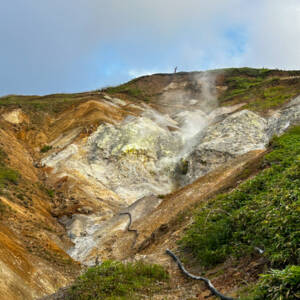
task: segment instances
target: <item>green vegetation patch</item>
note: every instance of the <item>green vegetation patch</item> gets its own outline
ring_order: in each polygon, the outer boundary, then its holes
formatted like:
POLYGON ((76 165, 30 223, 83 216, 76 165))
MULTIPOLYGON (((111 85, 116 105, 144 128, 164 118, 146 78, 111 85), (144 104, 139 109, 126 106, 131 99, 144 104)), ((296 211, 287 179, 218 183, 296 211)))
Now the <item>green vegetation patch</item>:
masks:
POLYGON ((223 69, 225 72, 227 76, 245 76, 250 77, 261 78, 263 79, 269 76, 275 71, 276 72, 277 71, 281 72, 278 70, 273 70, 266 68, 259 68, 261 69, 254 68, 245 67, 241 68, 231 68, 223 69))
POLYGON ((49 197, 53 198, 55 194, 55 191, 51 189, 46 189, 46 191, 49 196, 49 197))
POLYGON ((2 188, 3 184, 8 182, 16 184, 17 183, 18 183, 20 176, 18 172, 9 168, 2 166, 0 166, 0 188, 2 188))
POLYGON ((276 108, 282 106, 288 100, 295 96, 296 96, 296 94, 286 87, 280 86, 276 86, 274 87, 269 87, 263 90, 261 94, 261 97, 250 103, 247 106, 248 109, 261 111, 266 110, 272 108, 276 108))
POLYGON ((60 112, 74 104, 79 102, 87 97, 83 94, 53 94, 55 95, 39 96, 25 96, 13 95, 2 97, 0 97, 0 106, 19 108, 30 114, 43 112, 52 113, 56 113, 60 112))
POLYGON ((279 300, 284 299, 295 300, 300 299, 300 266, 289 266, 282 270, 272 270, 267 274, 262 275, 256 288, 252 291, 250 296, 249 296, 244 299, 255 300, 259 300, 263 299, 270 300, 277 299, 279 300))
POLYGON ((5 161, 5 160, 7 156, 5 152, 0 148, 0 189, 3 189, 3 185, 9 182, 12 183, 16 184, 18 181, 20 177, 19 173, 18 172, 7 167, 6 168, 5 161))
POLYGON ((220 195, 196 213, 194 222, 180 242, 182 248, 189 249, 203 266, 212 266, 225 261, 228 256, 240 257, 255 251, 255 246, 265 250, 265 255, 269 258, 271 265, 279 267, 289 264, 298 264, 300 260, 299 244, 300 236, 299 220, 300 214, 300 127, 298 126, 280 137, 274 138, 272 142, 273 151, 265 156, 265 162, 269 167, 254 178, 245 182, 231 193, 220 195))
POLYGON ((295 299, 286 296, 289 284, 299 285, 299 267, 287 267, 294 265, 299 265, 300 259, 299 243, 300 239, 300 188, 300 126, 296 126, 280 137, 275 137, 271 143, 272 151, 265 156, 264 163, 266 167, 260 174, 242 184, 231 193, 222 194, 200 208, 195 213, 194 222, 187 231, 179 243, 181 248, 191 253, 203 266, 210 267, 223 262, 230 257, 238 259, 242 257, 254 254, 257 248, 263 249, 270 266, 278 268, 283 271, 273 271, 269 274, 262 276, 259 286, 259 295, 268 295, 256 299, 295 299), (286 275, 290 279, 285 283, 281 282, 286 275))
MULTIPOLYGON (((11 183, 16 184, 18 183, 20 178, 20 174, 18 172, 7 167, 5 163, 5 159, 7 158, 7 154, 0 148, 0 195, 2 195, 8 198, 7 191, 5 191, 5 187, 9 185, 11 183)), ((1 201, 0 202, 0 220, 6 212, 10 210, 10 209, 6 204, 1 201)))
POLYGON ((145 96, 143 91, 130 82, 114 87, 109 87, 102 90, 105 92, 111 94, 125 94, 132 98, 136 98, 144 101, 148 101, 148 100, 145 96))
POLYGON ((288 71, 286 72, 278 70, 242 68, 241 68, 239 69, 224 69, 224 83, 227 87, 227 90, 220 96, 219 101, 224 105, 232 105, 243 102, 248 103, 244 108, 259 112, 265 112, 271 109, 276 109, 281 107, 291 99, 300 93, 300 77, 299 79, 300 71, 288 71))
POLYGON ((45 153, 52 149, 52 146, 48 145, 44 145, 40 150, 41 153, 45 153))
POLYGON ((68 300, 86 300, 91 299, 95 300, 99 299, 140 299, 142 295, 150 296, 154 292, 159 290, 160 283, 167 281, 168 275, 161 266, 157 265, 146 264, 142 262, 130 263, 125 264, 120 262, 107 261, 98 266, 89 268, 88 271, 78 278, 68 292, 68 300))

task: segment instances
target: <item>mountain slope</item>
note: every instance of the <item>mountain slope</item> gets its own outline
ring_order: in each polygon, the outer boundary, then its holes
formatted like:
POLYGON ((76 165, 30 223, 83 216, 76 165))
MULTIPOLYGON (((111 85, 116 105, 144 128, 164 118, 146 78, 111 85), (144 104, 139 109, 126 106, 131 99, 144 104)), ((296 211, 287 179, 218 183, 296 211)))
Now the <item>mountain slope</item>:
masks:
MULTIPOLYGON (((172 246, 190 219, 191 208, 198 203, 205 203, 219 192, 234 187, 241 181, 255 173, 272 137, 299 123, 300 71, 287 71, 241 68, 187 73, 163 74, 141 77, 120 86, 81 94, 38 96, 10 96, 0 98, 0 146, 3 154, 0 178, 1 194, 2 234, 1 242, 6 252, 1 255, 2 268, 10 276, 11 284, 3 287, 4 294, 3 299, 31 299, 52 292, 60 286, 67 285, 76 275, 79 268, 73 258, 88 266, 105 259, 129 259, 144 253, 150 261, 154 256, 157 261, 168 265, 170 261, 163 253, 165 246, 172 246), (132 218, 131 228, 137 230, 137 235, 128 231, 128 211, 132 218), (13 269, 13 263, 18 260, 24 264, 23 271, 13 269), (14 247, 19 253, 6 260, 14 247), (183 213, 187 216, 183 223, 179 222, 183 213), (171 240, 170 244, 162 242, 168 236, 171 240)), ((175 267, 172 272, 180 280, 175 267)), ((0 281, 5 282, 6 274, 0 281)))

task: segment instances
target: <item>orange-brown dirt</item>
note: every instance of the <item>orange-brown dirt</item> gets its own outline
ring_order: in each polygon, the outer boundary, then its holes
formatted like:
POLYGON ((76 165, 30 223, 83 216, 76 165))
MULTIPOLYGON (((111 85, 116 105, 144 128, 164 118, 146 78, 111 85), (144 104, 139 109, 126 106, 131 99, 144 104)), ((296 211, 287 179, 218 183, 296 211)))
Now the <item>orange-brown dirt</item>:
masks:
POLYGON ((41 171, 35 168, 33 159, 28 148, 21 140, 17 138, 20 128, 0 120, 0 149, 7 154, 5 161, 7 166, 19 172, 20 178, 17 183, 8 182, 0 186, 0 196, 1 206, 5 208, 0 217, 0 270, 0 299, 32 299, 54 291, 63 284, 68 284, 78 274, 79 265, 70 258, 64 250, 70 246, 70 242, 66 236, 64 229, 50 213, 52 201, 43 184, 41 171))
POLYGON ((122 108, 106 103, 100 93, 86 93, 77 104, 71 104, 58 114, 48 111, 23 111, 13 105, 6 107, 0 107, 0 149, 6 154, 5 165, 19 173, 20 177, 17 183, 8 182, 0 186, 0 205, 5 208, 0 217, 0 299, 35 299, 47 294, 55 292, 59 287, 67 285, 78 276, 81 266, 65 252, 72 244, 67 236, 64 228, 58 221, 56 217, 64 215, 71 215, 84 205, 90 205, 96 209, 97 203, 90 203, 88 199, 81 199, 80 195, 82 187, 74 190, 77 197, 75 201, 69 201, 67 190, 73 179, 67 178, 62 178, 51 186, 45 181, 47 172, 51 171, 41 167, 38 162, 43 155, 39 150, 44 146, 53 143, 52 151, 56 151, 55 139, 62 145, 66 139, 66 145, 89 136, 101 123, 118 123, 127 115, 138 115, 129 107, 122 108), (48 193, 55 187, 57 192, 53 194, 48 193))

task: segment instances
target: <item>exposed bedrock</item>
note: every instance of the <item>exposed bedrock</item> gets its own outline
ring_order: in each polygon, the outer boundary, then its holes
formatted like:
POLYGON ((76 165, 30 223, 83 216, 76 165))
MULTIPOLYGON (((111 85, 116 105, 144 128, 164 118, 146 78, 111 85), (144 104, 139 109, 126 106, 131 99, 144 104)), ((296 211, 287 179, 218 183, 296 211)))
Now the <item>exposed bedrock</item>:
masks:
MULTIPOLYGON (((276 112, 268 119, 248 110, 240 110, 233 112, 241 107, 220 108, 208 114, 200 113, 198 117, 199 130, 192 133, 187 129, 190 114, 196 119, 195 112, 185 112, 176 115, 171 123, 176 130, 169 130, 170 121, 168 116, 168 125, 161 121, 159 122, 148 114, 138 118, 131 118, 118 125, 105 124, 100 126, 94 134, 89 137, 85 145, 80 147, 86 149, 84 158, 77 156, 68 158, 68 163, 77 164, 77 171, 87 170, 88 174, 95 182, 99 182, 108 190, 112 191, 124 201, 123 212, 127 204, 135 203, 127 209, 132 213, 133 222, 151 215, 155 207, 160 204, 162 197, 150 197, 156 195, 166 194, 181 186, 193 183, 198 178, 220 167, 229 163, 238 157, 254 151, 264 151, 272 136, 283 132, 287 127, 300 121, 299 114, 300 96, 281 110, 276 112), (137 213, 135 205, 143 207, 142 212, 137 213)), ((75 215, 66 223, 69 234, 75 245, 69 252, 75 259, 93 265, 97 256, 109 252, 109 245, 114 244, 120 233, 126 231, 129 221, 126 215, 119 216, 120 208, 112 219, 103 218, 101 212, 88 216, 75 215)), ((117 258, 123 255, 115 249, 117 258)))
POLYGON ((289 126, 300 122, 300 97, 297 97, 281 110, 274 112, 272 116, 268 119, 263 118, 257 114, 247 110, 243 110, 235 113, 229 116, 220 122, 210 125, 200 139, 198 144, 190 154, 180 162, 184 165, 184 174, 179 174, 178 177, 181 186, 191 183, 199 177, 204 175, 210 171, 238 156, 253 150, 260 150, 265 149, 271 138, 275 135, 282 134, 289 126))

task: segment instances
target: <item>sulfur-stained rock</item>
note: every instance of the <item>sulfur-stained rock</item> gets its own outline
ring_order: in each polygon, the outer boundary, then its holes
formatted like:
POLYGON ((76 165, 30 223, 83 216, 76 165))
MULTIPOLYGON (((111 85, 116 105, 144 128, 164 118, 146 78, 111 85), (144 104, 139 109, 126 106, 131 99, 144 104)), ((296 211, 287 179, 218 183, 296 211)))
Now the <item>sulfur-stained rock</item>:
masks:
POLYGON ((24 122, 28 122, 29 120, 27 116, 25 115, 21 109, 16 109, 12 111, 4 114, 2 116, 4 119, 6 121, 13 124, 20 124, 24 122))
POLYGON ((180 136, 160 126, 149 118, 142 117, 132 119, 119 126, 109 125, 101 125, 94 134, 90 137, 88 142, 89 148, 89 155, 88 160, 94 172, 103 183, 122 197, 135 200, 144 196, 154 193, 156 194, 169 192, 173 189, 173 184, 171 178, 176 166, 176 160, 175 158, 182 148, 182 140, 180 136))
POLYGON ((281 134, 290 126, 300 122, 300 96, 290 102, 287 106, 280 110, 275 112, 268 120, 253 112, 247 110, 243 110, 230 115, 220 122, 214 123, 209 126, 203 135, 199 137, 198 145, 195 148, 184 160, 187 170, 182 174, 178 174, 180 185, 183 186, 194 181, 199 177, 204 175, 210 171, 236 157, 253 150, 260 150, 265 149, 271 138, 275 135, 281 134))

